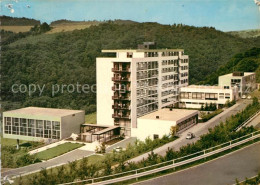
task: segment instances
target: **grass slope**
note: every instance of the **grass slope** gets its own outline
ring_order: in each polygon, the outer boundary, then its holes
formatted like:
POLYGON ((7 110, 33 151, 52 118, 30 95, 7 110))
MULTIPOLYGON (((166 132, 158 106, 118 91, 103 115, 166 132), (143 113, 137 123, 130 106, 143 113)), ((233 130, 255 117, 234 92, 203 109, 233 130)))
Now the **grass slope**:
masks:
POLYGON ((96 112, 93 113, 85 115, 85 123, 92 124, 96 124, 97 122, 97 117, 96 119, 97 115, 96 112))
POLYGON ((41 152, 37 153, 36 156, 38 158, 41 160, 47 160, 58 156, 68 152, 76 149, 83 146, 83 144, 73 143, 66 143, 59 145, 55 147, 51 148, 41 152))

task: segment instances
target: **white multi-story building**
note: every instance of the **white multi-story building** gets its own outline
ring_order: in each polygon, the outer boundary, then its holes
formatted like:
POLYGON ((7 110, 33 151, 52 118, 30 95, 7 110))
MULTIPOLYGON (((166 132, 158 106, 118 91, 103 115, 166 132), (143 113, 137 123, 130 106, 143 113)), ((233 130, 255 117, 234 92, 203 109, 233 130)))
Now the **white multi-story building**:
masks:
POLYGON ((232 101, 238 99, 238 92, 236 88, 224 89, 224 87, 216 86, 207 86, 193 85, 189 85, 191 86, 183 87, 181 88, 180 101, 179 106, 183 108, 201 108, 202 104, 204 107, 207 103, 209 105, 210 103, 218 105, 216 106, 218 107, 223 105, 228 101, 232 101))
POLYGON ((239 96, 243 96, 241 95, 246 94, 256 88, 256 82, 255 73, 251 72, 235 72, 228 74, 220 76, 219 76, 218 80, 219 86, 223 87, 226 89, 230 89, 233 87, 237 87, 239 95, 239 96))
POLYGON ((103 50, 102 53, 108 53, 110 56, 114 54, 114 57, 106 57, 96 59, 97 87, 97 124, 113 126, 121 126, 121 133, 123 133, 127 136, 131 136, 131 128, 137 128, 137 118, 165 107, 174 107, 178 102, 179 88, 188 85, 188 75, 189 57, 184 54, 184 50, 180 49, 149 49, 149 45, 142 45, 142 49, 110 50, 103 50))

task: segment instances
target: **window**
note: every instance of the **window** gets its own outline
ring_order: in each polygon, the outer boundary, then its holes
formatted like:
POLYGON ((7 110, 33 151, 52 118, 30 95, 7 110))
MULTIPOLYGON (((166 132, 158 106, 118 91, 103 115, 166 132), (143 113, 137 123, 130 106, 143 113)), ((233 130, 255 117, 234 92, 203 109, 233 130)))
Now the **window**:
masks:
POLYGON ((205 93, 205 99, 208 100, 217 100, 218 98, 218 94, 216 93, 205 93))
POLYGON ((19 118, 12 118, 12 134, 19 135, 19 118))
POLYGON ((224 89, 229 89, 229 86, 224 86, 224 89))
POLYGON ((11 118, 9 117, 5 117, 4 120, 4 125, 5 133, 7 134, 11 134, 11 126, 12 128, 11 118))
POLYGON ((225 93, 225 99, 230 99, 230 93, 225 93))
POLYGON ((28 136, 35 136, 35 120, 31 119, 28 119, 28 136))
POLYGON ((133 56, 133 52, 127 52, 127 58, 132 58, 133 56))
POLYGON ((43 137, 43 121, 41 120, 36 120, 36 137, 43 137))
POLYGON ((154 134, 154 137, 152 138, 157 139, 159 138, 159 135, 158 134, 154 134))
POLYGON ((51 121, 44 121, 44 138, 51 138, 51 121))
POLYGON ((53 131, 52 136, 53 139, 60 139, 60 122, 56 121, 53 121, 52 123, 52 127, 53 131))
POLYGON ((21 118, 20 121, 20 135, 27 135, 27 119, 21 118))

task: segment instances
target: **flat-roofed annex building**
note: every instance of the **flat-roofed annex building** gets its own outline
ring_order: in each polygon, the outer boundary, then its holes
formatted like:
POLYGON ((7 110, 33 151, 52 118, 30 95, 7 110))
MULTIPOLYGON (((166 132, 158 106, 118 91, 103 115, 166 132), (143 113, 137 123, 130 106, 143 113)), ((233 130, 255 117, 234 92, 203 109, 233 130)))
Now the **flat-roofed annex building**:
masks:
POLYGON ((239 95, 240 96, 244 95, 253 90, 256 89, 256 80, 255 73, 253 72, 234 72, 225 75, 219 76, 218 81, 219 86, 223 87, 226 89, 230 89, 234 87, 237 87, 239 95))
POLYGON ((85 123, 85 111, 81 110, 56 109, 50 108, 28 107, 26 108, 22 108, 20 109, 3 112, 3 137, 8 138, 26 140, 32 141, 49 140, 57 140, 67 138, 73 133, 80 134, 80 125, 85 123))
POLYGON ((186 87, 181 87, 180 100, 179 107, 184 108, 201 108, 202 104, 204 107, 207 103, 209 105, 210 103, 218 105, 216 106, 218 107, 224 105, 227 101, 231 101, 239 99, 238 98, 238 93, 237 88, 233 87, 229 89, 225 89, 224 87, 218 86, 207 86, 195 85, 191 85, 186 87))
POLYGON ((97 124, 121 127, 121 133, 127 136, 131 136, 131 129, 138 127, 137 122, 137 118, 162 108, 167 107, 174 107, 178 102, 179 88, 188 85, 188 75, 189 57, 184 54, 184 49, 150 49, 144 45, 142 49, 108 50, 102 50, 103 53, 114 54, 114 57, 101 57, 96 59, 97 93, 97 124))
POLYGON ((160 138, 164 136, 165 135, 169 135, 172 126, 176 127, 177 131, 177 132, 183 130, 192 126, 198 123, 198 111, 196 110, 174 109, 170 109, 166 108, 151 113, 138 118, 137 121, 137 128, 133 128, 132 131, 132 136, 137 138, 143 141, 148 137, 152 139, 160 138))

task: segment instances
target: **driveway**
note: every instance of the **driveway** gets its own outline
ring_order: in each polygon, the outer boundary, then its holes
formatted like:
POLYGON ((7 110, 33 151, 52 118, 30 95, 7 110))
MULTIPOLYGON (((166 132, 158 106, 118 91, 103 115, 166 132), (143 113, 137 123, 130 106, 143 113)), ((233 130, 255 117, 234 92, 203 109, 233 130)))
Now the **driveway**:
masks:
POLYGON ((39 171, 43 168, 48 168, 65 164, 76 160, 81 159, 84 157, 90 156, 90 155, 94 154, 94 152, 83 150, 77 149, 57 157, 44 162, 34 164, 27 166, 14 169, 6 171, 0 174, 3 177, 7 175, 8 175, 8 177, 16 176, 21 174, 25 175, 23 174, 33 173, 39 171))

